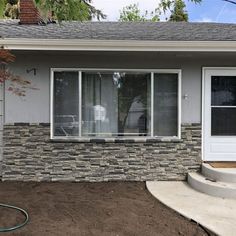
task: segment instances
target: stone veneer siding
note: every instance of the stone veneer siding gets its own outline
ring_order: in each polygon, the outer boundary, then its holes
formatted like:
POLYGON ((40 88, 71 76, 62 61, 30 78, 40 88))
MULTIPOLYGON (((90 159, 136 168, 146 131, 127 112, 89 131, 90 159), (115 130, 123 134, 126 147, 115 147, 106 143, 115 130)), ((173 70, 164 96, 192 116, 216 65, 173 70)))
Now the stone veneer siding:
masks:
POLYGON ((126 140, 118 139, 111 140, 93 139, 85 141, 75 141, 71 142, 50 140, 50 131, 49 124, 6 124, 4 127, 4 146, 2 178, 3 181, 76 181, 86 181, 91 182, 124 180, 125 181, 169 180, 185 180, 187 172, 199 170, 201 161, 201 128, 200 124, 186 124, 182 125, 182 140, 172 139, 153 139, 149 138, 141 140, 137 139, 130 139, 126 140))

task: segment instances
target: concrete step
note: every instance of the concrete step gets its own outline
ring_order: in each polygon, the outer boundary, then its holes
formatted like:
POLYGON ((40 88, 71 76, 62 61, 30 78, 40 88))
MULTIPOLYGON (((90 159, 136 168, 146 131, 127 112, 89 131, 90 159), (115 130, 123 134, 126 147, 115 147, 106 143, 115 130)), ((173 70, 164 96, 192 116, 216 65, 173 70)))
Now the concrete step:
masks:
POLYGON ((196 190, 201 191, 199 192, 205 193, 209 195, 224 198, 231 198, 236 199, 236 183, 232 183, 222 182, 218 181, 214 182, 210 180, 206 177, 199 173, 195 172, 188 174, 188 182, 190 186, 196 190))
POLYGON ((202 174, 210 179, 222 182, 236 183, 236 168, 214 168, 208 164, 204 163, 202 165, 202 174))

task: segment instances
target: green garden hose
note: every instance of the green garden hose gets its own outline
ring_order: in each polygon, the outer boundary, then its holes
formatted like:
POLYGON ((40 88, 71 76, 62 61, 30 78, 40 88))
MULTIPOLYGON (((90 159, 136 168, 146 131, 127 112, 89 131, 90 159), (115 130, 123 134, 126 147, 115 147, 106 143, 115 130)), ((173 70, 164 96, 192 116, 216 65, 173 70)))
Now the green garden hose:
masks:
POLYGON ((0 233, 3 232, 10 232, 18 229, 24 226, 28 223, 29 219, 29 217, 28 213, 24 210, 20 208, 14 206, 3 204, 0 203, 0 207, 8 208, 13 209, 18 211, 22 214, 23 214, 25 218, 24 222, 15 226, 8 228, 0 228, 0 233))

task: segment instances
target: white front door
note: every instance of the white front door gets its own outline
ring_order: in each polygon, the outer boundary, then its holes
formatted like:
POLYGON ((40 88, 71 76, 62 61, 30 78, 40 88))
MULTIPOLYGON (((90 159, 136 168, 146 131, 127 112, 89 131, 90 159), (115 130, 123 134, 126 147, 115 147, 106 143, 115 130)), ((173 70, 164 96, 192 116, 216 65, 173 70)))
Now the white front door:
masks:
POLYGON ((205 68, 203 71, 203 161, 236 161, 236 68, 205 68))

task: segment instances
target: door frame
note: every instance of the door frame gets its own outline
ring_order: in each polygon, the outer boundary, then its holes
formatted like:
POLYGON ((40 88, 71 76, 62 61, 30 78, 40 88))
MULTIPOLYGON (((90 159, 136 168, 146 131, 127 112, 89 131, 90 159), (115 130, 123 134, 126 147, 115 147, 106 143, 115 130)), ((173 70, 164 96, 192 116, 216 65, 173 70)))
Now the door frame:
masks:
MULTIPOLYGON (((201 150, 202 161, 205 162, 209 161, 210 162, 209 160, 206 160, 205 155, 205 151, 206 133, 206 129, 205 124, 206 126, 205 117, 206 119, 205 112, 205 88, 206 76, 206 72, 209 70, 221 71, 222 70, 235 70, 236 72, 236 67, 202 67, 202 98, 201 96, 202 102, 202 128, 201 133, 202 131, 202 146, 201 144, 202 152, 201 150)), ((221 160, 217 160, 215 161, 219 161, 221 160)), ((223 159, 222 161, 224 161, 223 159)))

